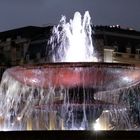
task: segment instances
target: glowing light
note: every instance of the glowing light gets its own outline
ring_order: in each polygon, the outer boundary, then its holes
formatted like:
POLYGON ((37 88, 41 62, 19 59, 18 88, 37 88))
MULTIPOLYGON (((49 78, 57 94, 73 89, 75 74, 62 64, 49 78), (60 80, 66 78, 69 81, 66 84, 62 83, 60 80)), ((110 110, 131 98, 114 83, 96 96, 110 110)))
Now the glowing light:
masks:
POLYGON ((106 110, 103 112, 107 113, 110 111, 108 110, 106 110))
POLYGON ((80 126, 79 130, 85 130, 85 128, 81 127, 80 126))
POLYGON ((119 111, 127 111, 127 109, 126 108, 123 108, 119 109, 119 111))
POLYGON ((10 101, 9 97, 7 100, 7 103, 11 102, 10 101))
POLYGON ((37 83, 40 81, 38 79, 32 79, 32 81, 30 82, 37 83))
POLYGON ((86 130, 82 127, 78 128, 77 127, 73 127, 69 130, 86 130))
POLYGON ((132 80, 130 78, 126 76, 127 77, 123 77, 123 81, 130 82, 132 80))
POLYGON ((2 131, 11 131, 11 130, 7 128, 3 128, 2 131))
POLYGON ((95 57, 93 57, 93 62, 98 62, 98 59, 95 57))
POLYGON ((23 118, 20 116, 18 116, 17 119, 19 121, 23 118))
POLYGON ((102 130, 101 125, 99 121, 99 119, 97 119, 95 123, 93 125, 94 130, 99 131, 97 130, 102 130))

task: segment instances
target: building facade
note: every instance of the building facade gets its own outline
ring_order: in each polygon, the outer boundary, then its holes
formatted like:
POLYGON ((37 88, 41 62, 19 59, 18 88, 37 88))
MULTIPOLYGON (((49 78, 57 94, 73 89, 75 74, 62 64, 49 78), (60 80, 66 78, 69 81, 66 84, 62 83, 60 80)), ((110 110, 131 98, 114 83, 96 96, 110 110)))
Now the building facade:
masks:
MULTIPOLYGON (((28 26, 26 27, 20 28, 7 31, 3 32, 0 33, 0 65, 12 66, 24 64, 31 63, 32 61, 31 62, 32 57, 32 53, 30 52, 34 52, 35 48, 31 47, 31 46, 38 46, 38 48, 42 48, 39 46, 42 46, 42 41, 43 43, 45 39, 48 34, 51 34, 49 33, 48 33, 50 29, 49 27, 42 27, 28 26), (31 48, 33 49, 31 51, 30 47, 31 48), (35 44, 37 45, 32 45, 35 44), (44 38, 41 38, 42 37, 44 38)), ((40 58, 39 49, 36 51, 38 52, 37 56, 38 60, 40 58)))
POLYGON ((95 48, 100 48, 100 53, 104 62, 110 62, 125 63, 129 63, 140 64, 140 32, 130 29, 124 29, 120 28, 120 26, 116 25, 118 26, 98 26, 94 27, 95 33, 95 42, 97 47, 95 48))

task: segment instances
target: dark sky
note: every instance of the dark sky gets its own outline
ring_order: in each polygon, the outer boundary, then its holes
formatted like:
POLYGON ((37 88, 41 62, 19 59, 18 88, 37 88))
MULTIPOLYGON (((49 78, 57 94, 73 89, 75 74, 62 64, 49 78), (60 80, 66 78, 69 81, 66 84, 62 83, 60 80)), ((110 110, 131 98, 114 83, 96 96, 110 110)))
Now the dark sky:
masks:
POLYGON ((0 0, 0 31, 3 31, 15 28, 31 25, 41 26, 43 25, 56 24, 58 23, 61 16, 62 15, 66 15, 68 20, 69 20, 70 16, 72 18, 75 11, 79 11, 83 14, 85 10, 89 11, 94 25, 108 25, 119 24, 124 27, 132 27, 136 29, 136 30, 140 30, 140 0, 0 0))

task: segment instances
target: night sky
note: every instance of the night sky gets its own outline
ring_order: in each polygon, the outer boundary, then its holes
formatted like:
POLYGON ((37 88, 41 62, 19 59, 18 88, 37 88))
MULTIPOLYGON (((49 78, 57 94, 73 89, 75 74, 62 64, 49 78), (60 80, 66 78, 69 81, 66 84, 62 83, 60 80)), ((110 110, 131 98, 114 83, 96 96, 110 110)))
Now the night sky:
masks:
POLYGON ((140 30, 140 0, 0 0, 0 31, 3 31, 11 29, 30 25, 37 26, 53 25, 58 23, 60 18, 61 18, 61 15, 66 15, 68 20, 73 17, 73 15, 75 11, 80 11, 84 15, 84 11, 88 10, 90 13, 92 19, 92 23, 95 25, 109 25, 118 24, 122 26, 123 27, 131 27, 137 30, 140 30))

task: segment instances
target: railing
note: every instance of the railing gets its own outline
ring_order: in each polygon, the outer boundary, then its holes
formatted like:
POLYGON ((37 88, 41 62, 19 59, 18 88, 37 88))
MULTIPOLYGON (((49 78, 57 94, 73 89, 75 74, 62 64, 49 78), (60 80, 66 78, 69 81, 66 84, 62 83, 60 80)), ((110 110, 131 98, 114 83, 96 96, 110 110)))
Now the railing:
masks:
POLYGON ((113 52, 113 57, 117 58, 121 58, 126 59, 124 58, 129 59, 136 60, 140 60, 140 54, 135 54, 123 53, 117 52, 113 52))

